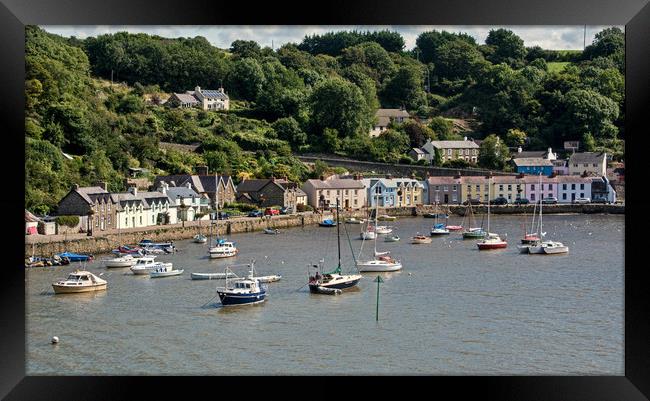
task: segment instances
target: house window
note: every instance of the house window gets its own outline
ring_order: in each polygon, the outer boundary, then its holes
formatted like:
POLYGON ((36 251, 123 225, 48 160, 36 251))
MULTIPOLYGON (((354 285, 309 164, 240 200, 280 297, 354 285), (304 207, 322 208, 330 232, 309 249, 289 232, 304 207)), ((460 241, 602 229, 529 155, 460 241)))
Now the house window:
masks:
POLYGON ((111 223, 111 217, 110 214, 107 218, 107 222, 109 226, 111 223))
POLYGON ((593 167, 597 167, 599 166, 595 163, 594 162, 593 167))
POLYGON ((125 227, 128 226, 128 218, 129 217, 125 218, 125 227))
POLYGON ((499 191, 503 191, 503 184, 499 184, 499 191))
POLYGON ((154 224, 155 220, 154 222, 154 217, 152 214, 152 224, 154 224))
POLYGON ((109 202, 108 207, 108 212, 112 211, 111 210, 111 206, 109 202))
POLYGON ((452 195, 452 200, 453 202, 457 202, 457 195, 458 194, 454 193, 452 195))
POLYGON ((439 190, 439 186, 437 185, 434 187, 437 192, 439 190))
POLYGON ((535 201, 535 194, 533 193, 531 193, 531 200, 534 201, 535 201))
POLYGON ((345 195, 348 195, 348 191, 347 188, 344 192, 345 195))
POLYGON ((574 167, 578 167, 578 164, 574 164, 574 167))
POLYGON ((358 191, 356 188, 354 191, 355 196, 356 195, 358 195, 358 191))
POLYGON ((356 199, 354 199, 354 205, 357 206, 358 200, 356 199))
POLYGON ((471 187, 469 184, 467 187, 467 191, 470 192, 471 192, 471 187))
POLYGON ((330 195, 330 191, 328 189, 326 192, 327 197, 328 196, 330 195))
POLYGON ((455 185, 453 185, 452 188, 453 191, 456 191, 457 190, 457 186, 455 185))
POLYGON ((414 196, 414 202, 417 202, 418 201, 418 197, 415 195, 414 196))
POLYGON ((531 184, 531 190, 533 190, 534 192, 535 188, 535 184, 531 184))
POLYGON ((584 193, 581 193, 580 196, 582 198, 584 198, 584 193))
POLYGON ((140 216, 139 219, 140 224, 142 224, 142 216, 140 216))
POLYGON ((473 149, 473 155, 476 156, 477 154, 477 150, 475 149, 473 149))
POLYGON ((562 194, 562 199, 565 200, 567 199, 567 194, 565 193, 562 194))
POLYGON ((448 187, 446 184, 443 188, 443 191, 448 191, 448 187))
POLYGON ((576 188, 575 184, 571 184, 571 190, 575 190, 576 188))
POLYGON ((508 191, 511 191, 512 189, 512 185, 510 184, 508 184, 508 191))
POLYGON ((584 167, 588 167, 588 163, 584 163, 584 167))
POLYGON ((580 190, 584 190, 584 184, 580 184, 580 190))
POLYGON ((567 188, 567 184, 563 184, 563 190, 566 190, 567 188))
POLYGON ((477 184, 476 187, 476 191, 479 192, 480 190, 480 184, 477 184))
POLYGON ((489 191, 489 184, 485 184, 484 187, 484 189, 485 191, 489 191))
POLYGON ((552 184, 548 184, 548 189, 550 190, 554 189, 552 187, 552 184))

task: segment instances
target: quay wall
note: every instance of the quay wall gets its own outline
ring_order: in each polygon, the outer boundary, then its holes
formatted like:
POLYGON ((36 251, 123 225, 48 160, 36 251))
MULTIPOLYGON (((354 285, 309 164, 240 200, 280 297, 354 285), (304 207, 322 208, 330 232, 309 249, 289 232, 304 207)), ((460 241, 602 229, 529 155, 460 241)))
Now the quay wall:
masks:
MULTIPOLYGON (((96 232, 91 236, 84 234, 38 235, 25 235, 25 258, 32 255, 48 257, 65 251, 86 254, 96 254, 107 253, 123 244, 136 244, 145 238, 160 242, 188 239, 199 233, 209 236, 210 223, 205 221, 194 221, 170 225, 96 232)), ((275 228, 279 229, 317 224, 324 219, 335 217, 331 211, 325 211, 321 213, 309 212, 299 214, 257 218, 242 217, 218 222, 218 234, 222 236, 237 233, 260 231, 266 228, 275 228)), ((559 205, 543 205, 543 212, 547 214, 575 214, 579 213, 596 214, 624 214, 624 205, 589 204, 585 205, 557 204, 559 205)), ((434 212, 436 208, 432 205, 422 205, 413 207, 382 208, 379 213, 394 216, 420 216, 426 213, 434 212)), ((491 206, 491 214, 533 214, 533 205, 508 205, 504 206, 491 206)), ((349 217, 365 218, 368 214, 368 208, 341 211, 341 219, 349 217)), ((460 205, 449 205, 449 212, 461 216, 465 215, 467 207, 460 205)), ((487 206, 473 206, 474 213, 487 213, 487 206)), ((446 211, 448 206, 441 206, 438 211, 446 211)), ((217 227, 213 224, 213 235, 217 227)))

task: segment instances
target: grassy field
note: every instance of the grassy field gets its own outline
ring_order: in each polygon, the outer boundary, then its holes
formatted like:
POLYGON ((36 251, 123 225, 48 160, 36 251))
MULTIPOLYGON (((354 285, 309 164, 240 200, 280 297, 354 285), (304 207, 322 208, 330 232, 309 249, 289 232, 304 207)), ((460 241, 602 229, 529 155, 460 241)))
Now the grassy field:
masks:
POLYGON ((547 64, 549 73, 550 72, 559 72, 563 70, 568 64, 571 64, 568 62, 548 62, 547 64))

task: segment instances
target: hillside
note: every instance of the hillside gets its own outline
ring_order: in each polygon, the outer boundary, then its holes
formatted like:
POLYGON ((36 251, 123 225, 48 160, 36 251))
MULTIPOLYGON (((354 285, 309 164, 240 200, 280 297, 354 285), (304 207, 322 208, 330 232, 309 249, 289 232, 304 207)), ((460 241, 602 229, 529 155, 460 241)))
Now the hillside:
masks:
POLYGON ((551 52, 524 48, 522 40, 505 30, 494 31, 483 46, 466 35, 432 31, 418 37, 418 53, 404 51, 404 41, 396 32, 342 32, 306 37, 300 45, 288 44, 274 51, 249 41, 235 41, 227 52, 213 46, 203 37, 168 39, 142 34, 120 33, 82 40, 50 34, 35 26, 26 27, 26 207, 37 212, 50 212, 74 182, 84 186, 106 180, 111 190, 123 190, 128 167, 145 167, 154 174, 192 172, 197 164, 207 164, 211 171, 248 177, 283 176, 302 182, 311 174, 292 154, 307 152, 336 154, 363 160, 410 163, 409 149, 431 139, 456 139, 469 131, 478 139, 493 133, 508 141, 525 141, 529 148, 557 147, 566 139, 582 140, 587 149, 605 148, 618 152, 616 137, 623 137, 624 80, 618 43, 620 31, 605 29, 584 54, 551 52), (225 87, 233 103, 230 112, 172 109, 159 105, 172 92, 192 89, 197 85, 206 88, 225 87), (377 107, 392 108, 405 107, 416 119, 403 124, 396 124, 378 138, 367 137, 377 107), (160 142, 201 145, 196 153, 159 146, 160 142), (547 63, 568 63, 555 72, 547 63), (430 92, 425 91, 425 80, 430 83, 430 92), (61 152, 76 156, 67 160, 61 152))

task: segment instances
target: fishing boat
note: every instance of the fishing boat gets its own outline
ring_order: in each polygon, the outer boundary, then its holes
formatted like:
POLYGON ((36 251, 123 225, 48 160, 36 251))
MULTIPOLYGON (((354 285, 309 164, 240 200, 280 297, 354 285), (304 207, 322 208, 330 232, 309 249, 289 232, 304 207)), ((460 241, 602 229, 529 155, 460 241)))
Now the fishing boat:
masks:
POLYGON ((417 234, 411 238, 411 244, 427 244, 432 242, 432 241, 431 237, 426 236, 417 234))
POLYGON ((326 219, 319 223, 319 226, 324 227, 332 227, 337 226, 337 223, 330 219, 326 219))
POLYGON ((385 221, 394 221, 398 218, 395 216, 390 216, 386 214, 378 216, 376 220, 385 221))
POLYGON ((207 242, 207 237, 201 234, 198 234, 193 237, 193 242, 196 243, 200 243, 202 244, 207 242))
POLYGON ((279 229, 275 229, 267 228, 263 230, 265 234, 276 235, 280 233, 279 229))
MULTIPOLYGON (((313 266, 318 269, 315 275, 310 275, 308 283, 311 293, 323 293, 324 289, 322 288, 333 289, 337 289, 342 290, 356 286, 363 276, 359 274, 352 274, 344 275, 343 276, 341 266, 340 228, 337 223, 338 266, 334 270, 326 273, 321 273, 324 264, 324 260, 321 260, 319 264, 313 266)), ((337 197, 336 204, 336 217, 338 223, 339 211, 339 201, 337 197)))
MULTIPOLYGON (((488 250, 506 248, 507 246, 507 242, 501 239, 499 235, 494 233, 490 233, 490 202, 488 202, 487 221, 487 235, 484 239, 480 240, 477 244, 479 250, 488 250)), ((488 180, 488 199, 490 199, 491 180, 491 176, 488 180)))
POLYGON ((184 269, 173 269, 172 264, 165 264, 165 265, 158 267, 151 271, 149 273, 150 278, 159 278, 163 277, 176 276, 182 274, 184 271, 184 269))
MULTIPOLYGON (((191 279, 194 280, 206 280, 221 279, 225 279, 226 277, 226 273, 219 272, 217 273, 198 273, 192 272, 191 275, 191 279)), ((227 277, 236 277, 236 276, 233 272, 229 272, 227 277)))
POLYGON ((107 289, 107 281, 99 277, 94 274, 84 270, 75 270, 74 272, 70 273, 66 279, 58 281, 52 284, 55 294, 72 293, 77 293, 99 291, 107 289))
POLYGON ((365 221, 365 219, 358 219, 354 217, 352 217, 345 220, 346 225, 347 224, 363 224, 365 221))
POLYGON ((463 233, 463 239, 477 239, 484 238, 487 233, 480 227, 472 227, 473 219, 473 211, 472 207, 471 202, 468 202, 468 207, 466 217, 468 217, 468 227, 463 233))
POLYGON ((389 235, 391 236, 387 236, 384 238, 384 242, 396 242, 400 241, 400 237, 397 235, 389 235))
MULTIPOLYGON (((232 279, 228 279, 228 273, 232 271, 227 267, 224 272, 227 278, 225 286, 216 288, 217 293, 223 306, 229 306, 260 303, 265 301, 267 293, 267 287, 256 279, 247 277, 248 278, 241 278, 237 277, 232 279)), ((253 275, 252 269, 249 275, 253 275)))
POLYGON ((130 254, 125 254, 127 255, 120 256, 110 259, 105 260, 104 266, 108 268, 116 268, 131 267, 136 264, 137 260, 130 254))
POLYGON ((93 255, 89 255, 79 254, 69 252, 65 252, 55 255, 61 258, 68 258, 71 262, 80 261, 89 261, 93 259, 93 255))
POLYGON ((167 263, 159 262, 155 261, 153 257, 146 256, 141 258, 137 259, 136 263, 130 269, 134 275, 146 275, 157 268, 169 266, 170 269, 172 267, 172 263, 167 263))
MULTIPOLYGON (((359 272, 386 272, 397 271, 403 268, 401 262, 389 256, 389 252, 377 252, 377 239, 375 235, 374 242, 374 249, 373 258, 364 260, 356 260, 361 258, 361 254, 365 241, 362 243, 358 258, 355 258, 356 265, 359 272)), ((378 202, 375 202, 376 206, 375 213, 375 225, 377 224, 378 216, 377 218, 378 210, 378 202)))

